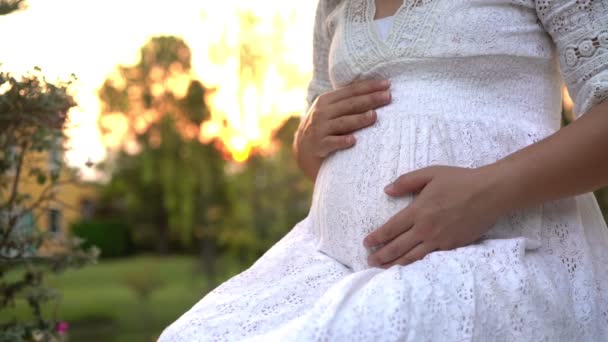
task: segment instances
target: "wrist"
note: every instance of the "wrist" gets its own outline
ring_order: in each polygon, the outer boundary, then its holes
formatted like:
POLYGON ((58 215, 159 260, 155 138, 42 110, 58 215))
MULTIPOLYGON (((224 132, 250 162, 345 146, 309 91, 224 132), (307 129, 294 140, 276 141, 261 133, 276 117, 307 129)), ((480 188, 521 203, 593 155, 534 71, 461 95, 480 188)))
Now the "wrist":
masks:
POLYGON ((521 189, 516 179, 516 175, 508 164, 502 160, 479 167, 480 176, 482 187, 482 191, 488 199, 488 203, 491 209, 495 211, 497 215, 502 215, 525 206, 522 202, 520 198, 521 189))
POLYGON ((292 145, 292 150, 297 164, 301 171, 310 179, 314 182, 316 178, 317 173, 321 163, 321 159, 316 158, 307 153, 303 148, 300 140, 299 129, 295 133, 292 145))

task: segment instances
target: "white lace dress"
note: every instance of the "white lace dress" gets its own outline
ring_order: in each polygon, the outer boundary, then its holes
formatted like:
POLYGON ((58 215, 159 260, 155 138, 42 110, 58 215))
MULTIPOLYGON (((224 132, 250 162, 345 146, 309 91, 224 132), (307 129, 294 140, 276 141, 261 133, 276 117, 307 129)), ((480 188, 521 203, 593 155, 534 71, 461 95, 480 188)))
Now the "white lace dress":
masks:
POLYGON ((360 78, 391 78, 393 103, 377 110, 379 120, 372 126, 356 132, 357 143, 353 148, 332 154, 323 162, 316 181, 310 213, 251 267, 217 287, 163 332, 159 341, 294 341, 608 341, 608 233, 596 201, 591 193, 545 203, 503 216, 479 243, 449 251, 437 251, 408 266, 394 266, 386 270, 367 266, 363 238, 411 201, 411 197, 392 199, 383 192, 383 187, 399 175, 421 167, 437 164, 471 167, 485 165, 557 131, 560 125, 562 79, 566 81, 578 117, 608 97, 608 0, 406 0, 395 15, 384 40, 374 22, 374 0, 319 1, 314 37, 315 71, 309 90, 309 103, 319 94, 360 78))

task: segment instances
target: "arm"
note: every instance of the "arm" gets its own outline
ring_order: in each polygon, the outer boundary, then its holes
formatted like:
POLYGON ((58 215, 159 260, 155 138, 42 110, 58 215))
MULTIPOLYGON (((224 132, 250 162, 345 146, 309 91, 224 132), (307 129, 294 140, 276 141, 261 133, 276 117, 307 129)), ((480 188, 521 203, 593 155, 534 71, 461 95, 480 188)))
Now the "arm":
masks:
MULTIPOLYGON (((323 158, 313 155, 302 150, 300 142, 301 140, 300 133, 302 129, 300 124, 300 126, 295 133, 292 148, 297 164, 304 174, 308 178, 314 183, 319 169, 322 162, 323 158)), ((345 145, 350 145, 350 140, 343 141, 345 145)))
POLYGON ((587 113, 552 135, 538 142, 520 150, 486 167, 491 178, 490 187, 490 192, 495 193, 502 200, 496 202, 506 205, 503 211, 518 209, 565 197, 576 195, 596 190, 608 184, 608 100, 595 106, 587 113))
POLYGON ((320 167, 322 160, 321 158, 317 158, 313 156, 309 156, 304 153, 300 152, 297 142, 299 139, 298 135, 300 130, 299 128, 294 135, 294 140, 292 146, 293 153, 295 157, 297 164, 304 174, 308 178, 314 183, 316 179, 316 176, 320 167))
POLYGON ((555 43, 559 56, 561 72, 575 104, 575 113, 579 118, 547 138, 510 155, 488 167, 494 170, 496 191, 504 195, 511 207, 506 209, 515 209, 537 204, 546 201, 593 191, 608 184, 608 100, 608 18, 608 0, 600 0, 584 3, 574 0, 553 0, 551 1, 536 1, 536 11, 539 19, 555 43))

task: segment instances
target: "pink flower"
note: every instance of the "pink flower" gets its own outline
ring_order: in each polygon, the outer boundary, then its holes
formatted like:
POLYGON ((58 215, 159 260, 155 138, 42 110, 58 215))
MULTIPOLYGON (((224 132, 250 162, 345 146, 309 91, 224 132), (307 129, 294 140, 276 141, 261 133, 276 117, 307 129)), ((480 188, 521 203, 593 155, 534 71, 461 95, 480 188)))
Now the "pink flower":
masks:
POLYGON ((67 333, 68 329, 69 329, 69 325, 67 322, 63 321, 57 323, 55 328, 56 332, 60 333, 61 334, 67 333))

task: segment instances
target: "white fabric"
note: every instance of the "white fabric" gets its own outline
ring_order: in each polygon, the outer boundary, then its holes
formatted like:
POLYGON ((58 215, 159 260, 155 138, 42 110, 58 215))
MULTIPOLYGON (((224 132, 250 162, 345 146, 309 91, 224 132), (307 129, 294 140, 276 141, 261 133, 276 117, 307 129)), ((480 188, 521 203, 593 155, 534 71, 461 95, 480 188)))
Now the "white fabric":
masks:
POLYGON ((410 202, 412 197, 393 199, 383 194, 383 187, 402 173, 433 164, 475 167, 487 164, 555 132, 560 126, 562 77, 574 99, 578 117, 608 97, 608 0, 406 0, 396 14, 386 39, 381 39, 374 25, 374 0, 319 1, 314 38, 314 73, 308 94, 309 105, 319 94, 361 78, 391 78, 393 103, 377 110, 379 120, 372 126, 356 132, 357 143, 353 148, 332 154, 323 163, 317 177, 310 213, 250 268, 219 286, 164 331, 159 341, 194 340, 331 341, 608 341, 608 233, 596 201, 591 193, 549 202, 503 216, 480 243, 448 251, 435 252, 409 266, 394 266, 387 270, 367 267, 362 238, 410 202))
POLYGON ((386 17, 379 19, 374 20, 377 29, 381 40, 386 40, 387 37, 391 27, 393 20, 393 16, 388 16, 390 17, 386 17))

